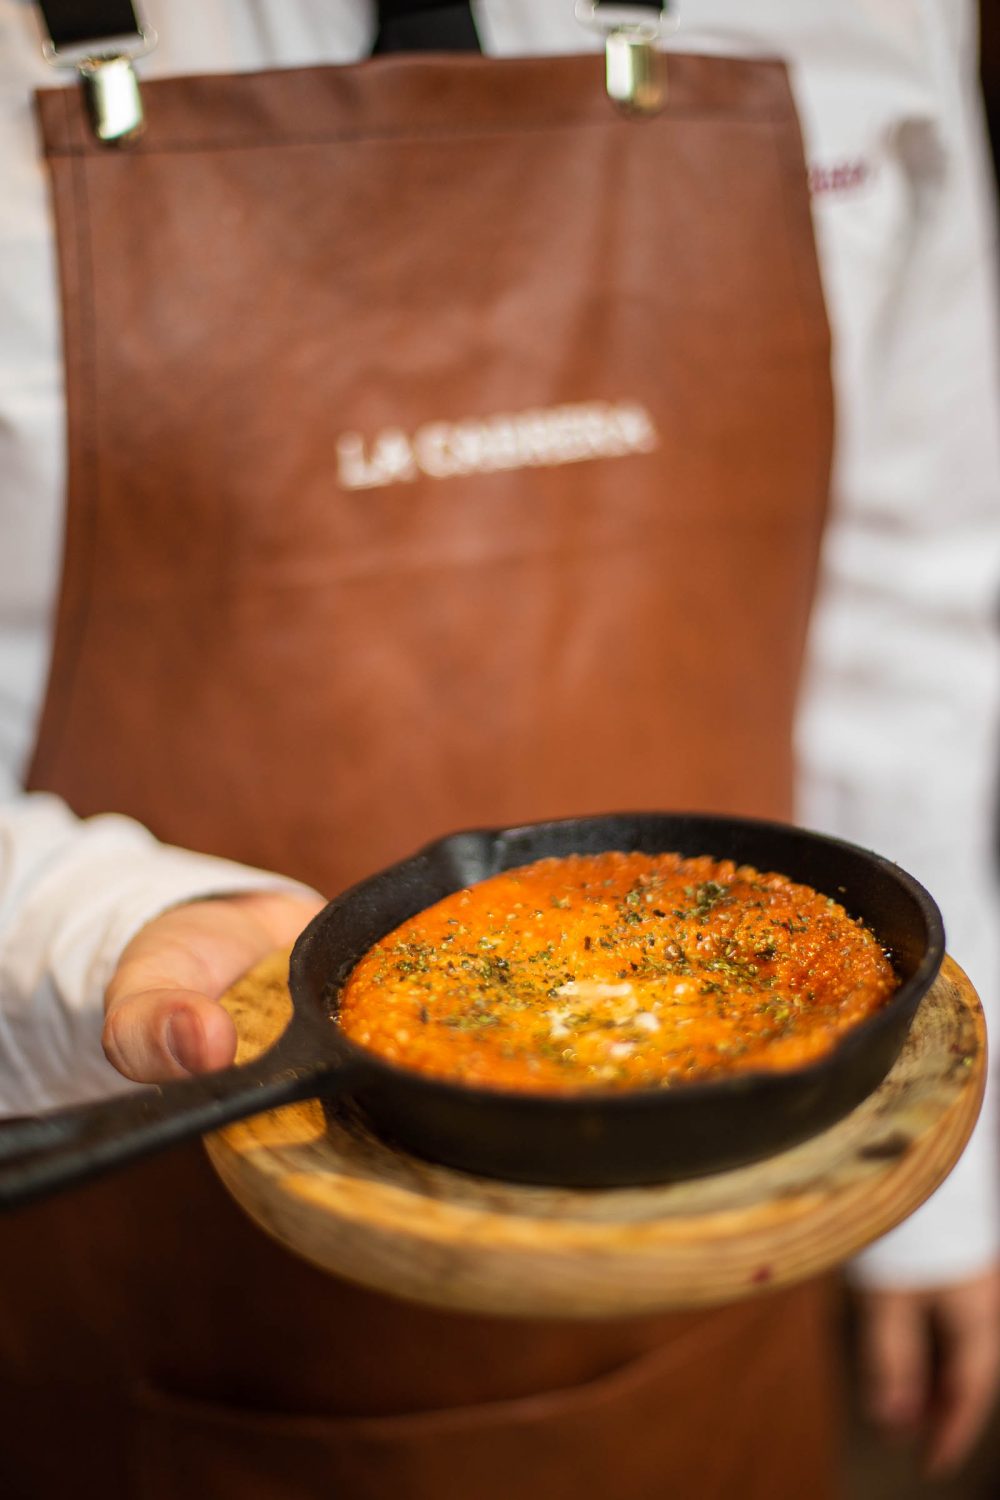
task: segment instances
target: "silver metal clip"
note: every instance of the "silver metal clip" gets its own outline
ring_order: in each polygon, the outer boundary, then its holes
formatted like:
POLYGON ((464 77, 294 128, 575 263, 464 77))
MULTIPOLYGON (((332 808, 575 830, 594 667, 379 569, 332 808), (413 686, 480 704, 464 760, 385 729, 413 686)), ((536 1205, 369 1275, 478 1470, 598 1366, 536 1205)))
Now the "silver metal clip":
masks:
POLYGON ((134 45, 124 46, 108 45, 107 50, 98 51, 73 49, 72 54, 60 51, 48 40, 43 46, 43 56, 54 68, 73 68, 80 78, 93 131, 98 141, 111 146, 127 145, 139 137, 144 127, 144 112, 139 82, 134 66, 135 60, 149 53, 156 45, 157 37, 152 28, 143 26, 134 45))
POLYGON ((575 15, 580 24, 603 35, 605 40, 606 88, 609 99, 625 114, 642 117, 656 114, 666 106, 668 85, 666 58, 656 44, 665 33, 677 29, 677 17, 667 12, 666 6, 658 13, 651 15, 648 9, 622 4, 600 4, 598 0, 576 0, 575 15))
POLYGON ((83 87, 89 116, 96 138, 105 144, 122 145, 135 140, 144 128, 144 114, 139 84, 131 58, 123 54, 106 57, 86 59, 78 68, 83 87))

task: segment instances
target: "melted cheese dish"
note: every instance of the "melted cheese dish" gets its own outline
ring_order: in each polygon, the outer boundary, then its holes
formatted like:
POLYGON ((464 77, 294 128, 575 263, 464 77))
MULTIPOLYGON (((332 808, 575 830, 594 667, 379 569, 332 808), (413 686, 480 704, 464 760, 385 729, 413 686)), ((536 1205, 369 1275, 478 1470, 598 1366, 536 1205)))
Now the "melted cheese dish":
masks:
POLYGON ((667 1087, 755 1070, 793 1069, 828 1053, 842 1034, 884 1003, 900 982, 873 934, 835 901, 783 876, 704 857, 613 852, 545 859, 485 880, 421 912, 374 945, 352 972, 342 996, 338 1023, 354 1041, 398 1065, 476 1086, 538 1091, 667 1087))

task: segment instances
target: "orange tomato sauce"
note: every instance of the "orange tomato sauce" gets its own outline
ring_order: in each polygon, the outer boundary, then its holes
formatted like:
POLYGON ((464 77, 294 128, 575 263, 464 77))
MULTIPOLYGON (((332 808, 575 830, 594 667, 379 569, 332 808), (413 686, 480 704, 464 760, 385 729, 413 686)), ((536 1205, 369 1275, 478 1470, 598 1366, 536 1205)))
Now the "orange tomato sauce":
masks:
POLYGON ((419 913, 374 945, 350 975, 341 999, 339 1025, 354 1041, 398 1065, 472 1085, 531 1091, 665 1087, 749 1071, 798 1068, 828 1052, 844 1032, 884 1003, 900 982, 874 935, 830 898, 783 876, 708 858, 617 852, 544 859, 472 885, 419 913))

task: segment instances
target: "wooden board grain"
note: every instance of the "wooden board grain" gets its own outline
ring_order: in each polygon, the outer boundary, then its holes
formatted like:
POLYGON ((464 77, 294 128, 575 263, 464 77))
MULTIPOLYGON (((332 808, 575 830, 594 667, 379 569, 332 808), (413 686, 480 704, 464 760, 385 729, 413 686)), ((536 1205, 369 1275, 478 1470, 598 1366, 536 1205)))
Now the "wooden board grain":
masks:
MULTIPOLYGON (((985 1029, 978 997, 962 971, 950 959, 920 1007, 903 1053, 882 1086, 847 1118, 798 1147, 750 1166, 691 1181, 631 1189, 566 1190, 499 1183, 423 1162, 379 1141, 347 1105, 330 1113, 313 1100, 236 1123, 206 1140, 209 1156, 226 1187, 254 1220, 286 1246, 322 1268, 368 1286, 440 1307, 521 1316, 570 1317, 620 1316, 723 1303, 807 1278, 842 1262, 913 1212, 945 1177, 962 1151, 978 1115, 987 1071, 985 1029)), ((287 954, 272 955, 224 997, 240 1035, 239 1061, 248 1061, 270 1046, 287 1024, 291 1007, 286 985, 287 954)))

